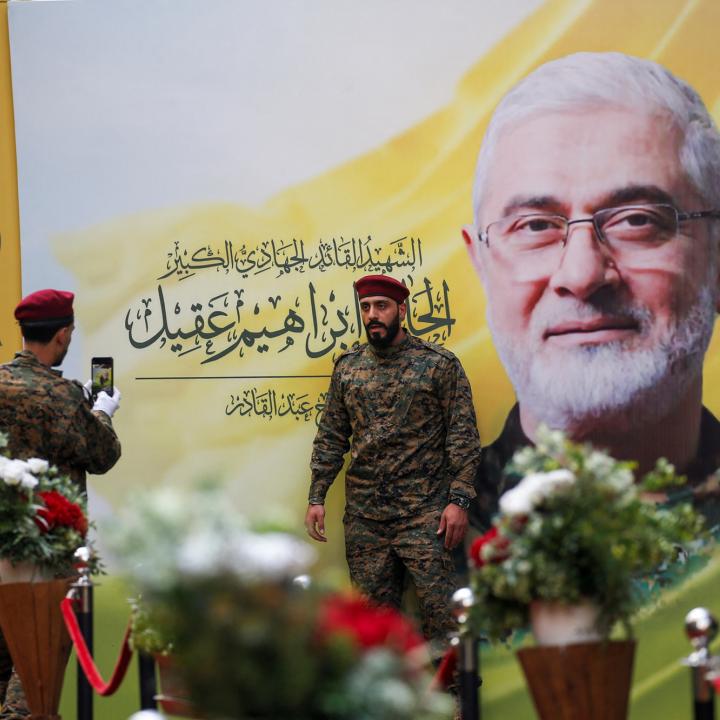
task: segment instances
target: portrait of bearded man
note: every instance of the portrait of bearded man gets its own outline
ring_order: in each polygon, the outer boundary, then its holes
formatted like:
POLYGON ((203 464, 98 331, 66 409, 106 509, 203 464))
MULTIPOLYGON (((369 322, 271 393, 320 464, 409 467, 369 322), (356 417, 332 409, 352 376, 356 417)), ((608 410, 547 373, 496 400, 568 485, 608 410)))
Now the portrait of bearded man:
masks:
POLYGON ((487 296, 487 318, 496 348, 518 398, 499 438, 487 450, 477 482, 480 526, 495 509, 497 497, 508 485, 501 472, 516 448, 532 443, 540 424, 565 431, 572 439, 592 442, 621 459, 637 461, 640 474, 650 469, 663 456, 689 477, 689 488, 713 522, 720 522, 716 470, 720 464, 720 424, 702 403, 703 364, 720 302, 718 252, 720 237, 720 134, 698 94, 689 85, 655 62, 616 53, 579 53, 546 63, 526 77, 502 99, 490 121, 477 163, 474 192, 474 223, 465 227, 462 234, 487 296))

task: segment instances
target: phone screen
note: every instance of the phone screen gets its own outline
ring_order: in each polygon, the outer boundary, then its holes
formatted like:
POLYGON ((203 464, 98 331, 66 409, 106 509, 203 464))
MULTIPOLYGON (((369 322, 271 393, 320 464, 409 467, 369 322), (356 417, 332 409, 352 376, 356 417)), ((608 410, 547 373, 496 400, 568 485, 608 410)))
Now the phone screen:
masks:
POLYGON ((91 371, 92 393, 93 397, 97 396, 99 392, 104 391, 111 395, 113 394, 114 379, 113 376, 113 357, 94 357, 91 361, 91 371))

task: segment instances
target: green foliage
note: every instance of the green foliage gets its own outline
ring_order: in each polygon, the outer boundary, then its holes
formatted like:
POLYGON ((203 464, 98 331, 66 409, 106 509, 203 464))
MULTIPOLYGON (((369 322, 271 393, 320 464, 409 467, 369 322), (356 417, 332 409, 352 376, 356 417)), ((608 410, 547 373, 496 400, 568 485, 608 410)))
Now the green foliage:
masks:
MULTIPOLYGON (((75 550, 86 544, 86 534, 71 526, 60 523, 49 528, 39 516, 46 508, 40 493, 55 492, 78 508, 82 516, 83 530, 87 531, 87 499, 85 493, 66 476, 60 476, 56 468, 39 459, 24 461, 11 459, 0 454, 0 556, 10 560, 15 564, 26 562, 34 563, 49 570, 57 577, 67 577, 74 574, 75 550)), ((92 557, 89 564, 93 573, 103 570, 97 557, 92 557)), ((6 437, 0 432, 0 450, 7 447, 6 437)))
POLYGON ((150 655, 167 654, 172 650, 172 643, 169 637, 162 632, 159 620, 154 617, 154 611, 145 603, 140 595, 138 596, 128 599, 131 607, 130 622, 131 632, 129 640, 129 644, 132 650, 150 655))
MULTIPOLYGON (((187 492, 176 488, 163 488, 131 498, 106 533, 131 583, 143 596, 133 604, 132 645, 154 653, 170 648, 174 663, 194 703, 210 718, 261 718, 268 720, 436 720, 447 717, 452 705, 447 696, 429 692, 430 675, 414 659, 414 651, 396 647, 392 639, 378 638, 369 648, 344 625, 327 627, 327 601, 340 597, 292 580, 300 574, 305 574, 314 559, 314 550, 305 542, 280 531, 278 521, 257 524, 252 528, 229 506, 224 496, 210 487, 187 492)), ((348 623, 359 634, 370 625, 375 632, 377 607, 349 604, 348 623)))
POLYGON ((647 590, 687 558, 686 550, 695 548, 702 534, 702 519, 687 505, 664 507, 645 500, 642 493, 682 482, 664 459, 658 462, 656 469, 637 484, 633 476, 633 463, 620 462, 586 444, 571 443, 560 433, 542 429, 536 447, 519 450, 506 470, 524 478, 519 485, 501 498, 499 515, 495 518, 492 536, 480 540, 473 551, 478 566, 473 573, 472 581, 478 602, 472 617, 477 629, 493 639, 505 639, 511 631, 527 626, 530 602, 537 600, 574 604, 589 598, 600 608, 599 630, 607 637, 615 624, 620 622, 629 634, 631 616, 649 596, 647 590))
POLYGON ((162 626, 175 640, 176 655, 191 696, 207 707, 214 717, 234 717, 293 718, 304 720, 323 717, 323 703, 327 692, 355 661, 354 648, 344 641, 325 646, 316 645, 313 638, 315 609, 314 596, 309 592, 285 588, 275 583, 247 586, 228 577, 216 577, 186 585, 180 584, 161 602, 158 616, 162 626))

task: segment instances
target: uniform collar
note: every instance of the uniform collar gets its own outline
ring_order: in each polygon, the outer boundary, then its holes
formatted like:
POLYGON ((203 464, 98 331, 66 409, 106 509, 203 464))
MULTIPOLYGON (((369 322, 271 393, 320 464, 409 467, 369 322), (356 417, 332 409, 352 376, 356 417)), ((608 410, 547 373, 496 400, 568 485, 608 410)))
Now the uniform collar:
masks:
POLYGON ((24 350, 15 353, 15 359, 25 364, 34 366, 45 369, 47 371, 61 378, 63 374, 61 370, 55 368, 49 367, 40 361, 32 351, 24 349, 24 350))

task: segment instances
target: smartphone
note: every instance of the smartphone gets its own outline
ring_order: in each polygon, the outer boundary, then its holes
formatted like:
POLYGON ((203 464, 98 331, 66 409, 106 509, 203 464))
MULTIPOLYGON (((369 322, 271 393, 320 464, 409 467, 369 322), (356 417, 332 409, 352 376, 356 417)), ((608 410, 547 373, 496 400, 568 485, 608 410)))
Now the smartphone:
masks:
POLYGON ((112 357, 93 357, 91 360, 91 391, 93 398, 96 398, 100 391, 104 391, 111 395, 113 394, 114 382, 114 365, 112 357))

